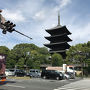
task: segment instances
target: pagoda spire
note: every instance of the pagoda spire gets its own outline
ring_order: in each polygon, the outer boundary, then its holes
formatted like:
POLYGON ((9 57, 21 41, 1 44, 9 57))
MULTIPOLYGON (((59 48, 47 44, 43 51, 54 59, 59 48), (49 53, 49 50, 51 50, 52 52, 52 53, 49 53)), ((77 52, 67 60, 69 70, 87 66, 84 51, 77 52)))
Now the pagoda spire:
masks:
POLYGON ((60 26, 60 14, 58 10, 58 26, 60 26))

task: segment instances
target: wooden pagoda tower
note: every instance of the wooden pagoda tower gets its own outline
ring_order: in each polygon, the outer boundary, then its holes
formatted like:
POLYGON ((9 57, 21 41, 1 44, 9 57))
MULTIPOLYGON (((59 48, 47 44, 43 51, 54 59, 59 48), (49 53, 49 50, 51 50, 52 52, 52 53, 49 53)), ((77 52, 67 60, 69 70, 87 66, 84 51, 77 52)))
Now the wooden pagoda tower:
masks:
POLYGON ((58 25, 55 27, 50 29, 46 29, 46 33, 47 32, 51 35, 47 37, 44 37, 51 42, 48 44, 43 44, 47 47, 51 49, 49 51, 52 55, 53 53, 57 53, 61 54, 64 59, 66 58, 66 50, 70 48, 70 44, 69 46, 68 42, 73 41, 67 36, 71 34, 67 28, 65 27, 67 26, 61 26, 60 23, 60 16, 58 12, 58 25))

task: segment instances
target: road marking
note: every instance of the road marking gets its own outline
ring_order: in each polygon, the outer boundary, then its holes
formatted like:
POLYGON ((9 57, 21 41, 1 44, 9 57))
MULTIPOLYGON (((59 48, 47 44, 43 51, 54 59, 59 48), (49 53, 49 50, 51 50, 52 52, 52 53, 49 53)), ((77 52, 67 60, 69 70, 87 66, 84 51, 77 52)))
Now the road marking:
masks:
POLYGON ((64 88, 60 87, 62 88, 54 89, 55 90, 89 90, 90 88, 64 88))
POLYGON ((76 89, 71 89, 63 88, 59 88, 57 89, 53 89, 56 90, 74 90, 76 89))
POLYGON ((4 86, 16 87, 21 88, 26 88, 22 86, 12 85, 7 84, 7 85, 4 86))

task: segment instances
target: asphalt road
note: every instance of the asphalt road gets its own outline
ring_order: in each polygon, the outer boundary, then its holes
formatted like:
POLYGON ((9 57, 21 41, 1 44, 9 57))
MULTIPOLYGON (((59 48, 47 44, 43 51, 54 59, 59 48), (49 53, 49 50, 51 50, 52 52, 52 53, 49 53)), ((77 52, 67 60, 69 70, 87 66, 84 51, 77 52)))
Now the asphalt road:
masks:
POLYGON ((76 81, 81 79, 69 80, 46 80, 39 78, 32 78, 34 79, 26 80, 20 80, 10 79, 12 80, 9 79, 5 85, 1 85, 0 88, 0 90, 55 90, 57 88, 65 85, 76 81))

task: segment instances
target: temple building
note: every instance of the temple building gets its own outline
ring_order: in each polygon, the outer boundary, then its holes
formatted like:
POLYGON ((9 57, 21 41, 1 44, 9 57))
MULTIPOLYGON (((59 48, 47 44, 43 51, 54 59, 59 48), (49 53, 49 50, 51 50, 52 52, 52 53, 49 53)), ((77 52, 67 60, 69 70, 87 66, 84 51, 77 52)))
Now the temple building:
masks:
POLYGON ((48 44, 43 44, 50 49, 49 51, 51 54, 56 53, 57 53, 61 54, 64 59, 66 58, 66 50, 70 48, 70 44, 69 46, 68 42, 73 41, 67 36, 71 34, 67 28, 65 27, 67 26, 61 26, 60 23, 60 16, 58 13, 58 25, 55 27, 50 29, 46 29, 46 33, 47 32, 51 35, 47 37, 44 37, 51 42, 48 44))

